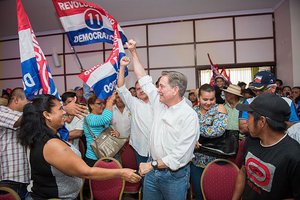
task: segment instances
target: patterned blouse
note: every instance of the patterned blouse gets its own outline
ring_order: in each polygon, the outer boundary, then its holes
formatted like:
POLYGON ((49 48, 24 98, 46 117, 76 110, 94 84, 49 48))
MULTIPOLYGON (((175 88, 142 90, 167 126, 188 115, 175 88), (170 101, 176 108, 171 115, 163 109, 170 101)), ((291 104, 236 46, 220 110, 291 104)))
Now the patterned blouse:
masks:
MULTIPOLYGON (((199 120, 200 137, 204 137, 213 138, 221 136, 225 131, 227 127, 228 121, 228 114, 218 112, 219 105, 217 104, 213 106, 203 115, 201 114, 200 109, 199 107, 194 107, 194 110, 197 112, 199 120)), ((205 168, 210 162, 216 159, 216 157, 205 155, 201 153, 195 152, 195 157, 192 161, 193 164, 199 167, 205 168)))

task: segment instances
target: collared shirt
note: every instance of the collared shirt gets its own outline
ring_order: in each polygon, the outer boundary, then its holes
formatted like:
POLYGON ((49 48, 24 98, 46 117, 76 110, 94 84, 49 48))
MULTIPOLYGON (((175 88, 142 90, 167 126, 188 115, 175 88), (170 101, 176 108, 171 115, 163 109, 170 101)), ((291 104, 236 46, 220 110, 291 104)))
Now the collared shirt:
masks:
POLYGON ((29 183, 30 177, 30 173, 28 161, 27 157, 26 148, 19 143, 17 139, 17 135, 20 129, 14 128, 15 122, 22 116, 22 112, 15 111, 9 108, 4 106, 0 106, 0 170, 1 174, 0 180, 8 180, 17 182, 22 183, 29 183))
POLYGON ((168 107, 159 101, 159 95, 156 87, 152 83, 152 78, 148 75, 141 78, 139 82, 143 90, 148 96, 151 104, 153 108, 154 116, 153 126, 152 127, 150 137, 150 155, 154 160, 160 159, 172 170, 176 170, 184 166, 190 162, 194 156, 193 153, 196 141, 198 140, 199 132, 199 123, 197 113, 188 105, 184 99, 175 105, 168 107))
POLYGON ((129 90, 123 85, 122 87, 118 88, 117 89, 119 95, 128 109, 130 110, 131 114, 131 133, 129 142, 131 146, 135 149, 140 156, 142 156, 147 157, 149 153, 149 137, 153 121, 153 112, 150 103, 146 103, 143 101, 137 98, 132 96, 129 90))
MULTIPOLYGON (((230 104, 227 102, 225 102, 224 106, 226 109, 228 113, 228 122, 227 129, 230 130, 239 130, 239 110, 236 109, 236 107, 232 108, 230 104)), ((240 103, 242 103, 242 101, 237 102, 240 103)))
POLYGON ((127 107, 124 108, 122 113, 115 104, 113 107, 113 108, 113 113, 112 122, 111 122, 114 129, 115 129, 120 133, 120 137, 124 137, 128 138, 130 134, 131 128, 131 113, 127 107))

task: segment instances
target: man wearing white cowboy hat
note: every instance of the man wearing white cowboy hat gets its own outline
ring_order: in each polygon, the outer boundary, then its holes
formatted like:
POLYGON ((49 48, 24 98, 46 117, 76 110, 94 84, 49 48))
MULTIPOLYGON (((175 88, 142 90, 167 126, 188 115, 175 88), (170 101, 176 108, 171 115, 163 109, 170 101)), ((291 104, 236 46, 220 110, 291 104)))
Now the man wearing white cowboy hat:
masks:
POLYGON ((241 89, 238 85, 230 84, 228 88, 226 89, 222 89, 224 92, 225 99, 225 103, 224 105, 228 112, 228 124, 227 129, 230 130, 239 130, 239 111, 236 109, 236 105, 243 102, 241 100, 242 95, 241 93, 241 89))

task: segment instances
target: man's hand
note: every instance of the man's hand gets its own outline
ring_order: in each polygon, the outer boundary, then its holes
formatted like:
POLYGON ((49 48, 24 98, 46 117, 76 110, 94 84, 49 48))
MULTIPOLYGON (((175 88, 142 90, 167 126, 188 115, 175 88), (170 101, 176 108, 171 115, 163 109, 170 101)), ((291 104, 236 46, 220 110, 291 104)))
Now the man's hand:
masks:
POLYGON ((128 49, 131 53, 135 51, 136 49, 136 41, 135 41, 131 39, 127 42, 126 41, 126 45, 128 49))
POLYGON ((126 56, 122 57, 122 58, 120 62, 120 67, 127 67, 125 66, 129 65, 130 61, 130 58, 126 56))
POLYGON ((153 170, 153 168, 150 162, 146 163, 140 163, 139 168, 139 173, 142 177, 143 176, 152 170, 153 170))
POLYGON ((64 109, 68 114, 73 115, 74 115, 80 118, 80 116, 86 117, 87 113, 87 107, 83 105, 77 104, 76 101, 76 96, 73 101, 72 101, 68 104, 65 106, 64 105, 64 109))
MULTIPOLYGON (((136 50, 136 41, 135 41, 131 39, 126 43, 126 45, 132 56, 132 60, 134 71, 136 75, 137 79, 139 79, 147 75, 147 73, 144 68, 139 59, 138 54, 136 50)), ((119 87, 123 85, 119 84, 118 84, 119 87)))

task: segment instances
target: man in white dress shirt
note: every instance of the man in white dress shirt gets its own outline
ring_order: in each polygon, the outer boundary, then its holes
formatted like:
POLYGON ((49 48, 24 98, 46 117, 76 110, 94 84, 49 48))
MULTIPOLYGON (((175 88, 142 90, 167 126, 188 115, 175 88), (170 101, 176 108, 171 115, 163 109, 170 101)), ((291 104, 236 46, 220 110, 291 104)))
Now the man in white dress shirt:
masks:
POLYGON ((149 137, 152 125, 153 120, 153 116, 152 109, 150 105, 148 96, 143 92, 138 82, 137 82, 135 86, 137 95, 137 97, 132 96, 132 95, 125 85, 125 78, 124 78, 126 62, 125 65, 120 68, 118 80, 117 85, 117 91, 122 100, 131 113, 131 132, 130 136, 129 143, 135 151, 137 166, 138 167, 141 162, 147 162, 148 158, 149 150, 149 137))
MULTIPOLYGON (((131 53, 133 58, 134 71, 144 92, 148 95, 150 103, 153 109, 153 124, 150 135, 150 162, 141 163, 139 171, 140 175, 144 175, 143 199, 148 200, 152 199, 159 200, 161 199, 180 200, 186 199, 187 190, 189 186, 190 170, 189 163, 194 156, 193 151, 199 136, 199 124, 197 114, 186 102, 183 98, 187 85, 187 78, 181 73, 173 71, 167 72, 163 72, 157 89, 152 82, 152 78, 147 75, 139 60, 136 49, 136 42, 131 40, 126 44, 131 53)), ((122 58, 122 61, 127 60, 122 58)))

